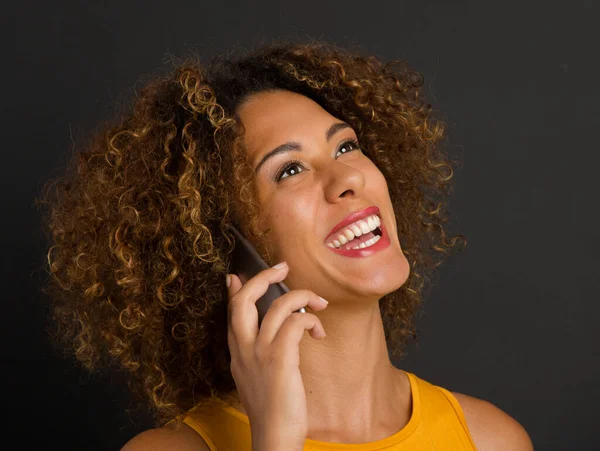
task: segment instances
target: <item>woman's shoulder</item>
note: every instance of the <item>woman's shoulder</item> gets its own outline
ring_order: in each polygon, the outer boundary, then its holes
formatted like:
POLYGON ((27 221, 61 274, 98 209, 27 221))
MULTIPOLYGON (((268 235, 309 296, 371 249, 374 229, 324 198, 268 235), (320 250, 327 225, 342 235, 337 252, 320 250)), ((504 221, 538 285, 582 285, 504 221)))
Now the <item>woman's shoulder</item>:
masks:
POLYGON ((143 432, 135 436, 122 447, 120 451, 156 451, 170 449, 175 449, 179 451, 198 451, 209 450, 210 448, 198 433, 184 423, 178 425, 170 424, 160 428, 150 429, 143 432))
POLYGON ((459 403, 463 411, 469 431, 479 451, 494 451, 498 450, 509 451, 533 451, 533 446, 530 437, 522 425, 504 411, 487 401, 467 395, 455 392, 451 392, 459 403))

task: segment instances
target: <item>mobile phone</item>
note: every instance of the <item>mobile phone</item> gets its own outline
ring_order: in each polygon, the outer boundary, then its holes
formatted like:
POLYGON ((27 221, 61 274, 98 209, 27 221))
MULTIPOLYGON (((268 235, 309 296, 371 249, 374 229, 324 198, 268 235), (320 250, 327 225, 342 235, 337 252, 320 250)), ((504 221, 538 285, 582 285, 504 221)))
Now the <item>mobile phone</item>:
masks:
MULTIPOLYGON (((230 273, 235 273, 239 277, 243 284, 263 270, 269 268, 265 261, 263 260, 254 247, 241 233, 234 225, 230 225, 231 229, 234 233, 235 237, 235 243, 231 261, 231 266, 230 273)), ((270 284, 268 290, 261 298, 256 301, 256 305, 258 312, 259 329, 265 315, 273 301, 291 290, 282 282, 279 282, 274 284, 270 284)), ((306 313, 305 307, 295 311, 297 312, 306 313)))

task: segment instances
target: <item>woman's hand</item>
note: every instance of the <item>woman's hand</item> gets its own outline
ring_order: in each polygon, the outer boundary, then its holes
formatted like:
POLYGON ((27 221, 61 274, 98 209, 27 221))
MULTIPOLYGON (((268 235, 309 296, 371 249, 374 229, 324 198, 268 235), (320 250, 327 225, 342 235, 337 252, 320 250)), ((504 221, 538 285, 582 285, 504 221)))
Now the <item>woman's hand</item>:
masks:
POLYGON ((313 338, 320 339, 326 336, 321 322, 315 314, 294 312, 302 307, 309 307, 315 311, 323 310, 327 305, 314 292, 307 290, 292 290, 276 299, 269 308, 261 324, 260 331, 258 325, 258 311, 254 303, 268 290, 270 284, 285 280, 289 267, 285 264, 282 268, 273 267, 262 271, 242 285, 240 279, 234 274, 229 275, 231 282, 228 288, 228 344, 231 356, 231 371, 242 403, 250 420, 253 450, 257 451, 272 450, 302 450, 308 430, 308 423, 305 391, 299 368, 299 343, 307 329, 313 338))

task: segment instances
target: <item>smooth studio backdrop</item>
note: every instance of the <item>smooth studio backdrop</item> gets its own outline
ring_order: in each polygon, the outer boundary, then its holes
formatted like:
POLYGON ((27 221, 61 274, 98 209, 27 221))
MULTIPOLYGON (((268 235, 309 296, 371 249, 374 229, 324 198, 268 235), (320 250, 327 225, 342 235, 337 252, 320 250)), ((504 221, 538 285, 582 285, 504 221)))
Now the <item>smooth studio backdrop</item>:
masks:
POLYGON ((56 2, 22 1, 3 6, 1 30, 4 34, 2 109, 2 270, 1 360, 5 437, 18 438, 17 449, 115 450, 135 434, 153 425, 144 411, 136 408, 118 376, 88 375, 73 363, 56 357, 45 331, 48 301, 40 291, 46 247, 33 201, 45 180, 58 172, 86 133, 117 109, 119 102, 133 94, 137 80, 164 67, 170 55, 182 56, 193 50, 206 61, 215 53, 237 46, 247 47, 281 37, 292 40, 320 38, 342 45, 356 46, 383 59, 403 59, 425 75, 424 93, 448 123, 450 155, 462 158, 463 166, 455 173, 450 234, 462 233, 469 239, 466 250, 454 254, 439 271, 439 279, 423 305, 419 345, 411 345, 405 358, 393 363, 435 384, 488 400, 510 414, 527 429, 537 450, 600 450, 597 422, 600 399, 599 267, 600 243, 598 202, 600 66, 598 62, 600 4, 593 1, 494 1, 290 2, 120 1, 86 2, 61 0, 56 2))

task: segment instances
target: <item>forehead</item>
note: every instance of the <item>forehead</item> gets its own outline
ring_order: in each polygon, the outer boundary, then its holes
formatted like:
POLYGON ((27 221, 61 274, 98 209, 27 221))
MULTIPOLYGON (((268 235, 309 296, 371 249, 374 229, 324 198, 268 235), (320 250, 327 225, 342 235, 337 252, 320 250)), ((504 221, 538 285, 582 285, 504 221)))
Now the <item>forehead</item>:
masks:
POLYGON ((331 125, 336 119, 314 101, 303 95, 288 91, 270 91, 255 94, 237 110, 245 131, 244 139, 250 158, 257 157, 257 153, 266 152, 274 147, 291 140, 300 141, 319 137, 323 138, 325 129, 331 125))

